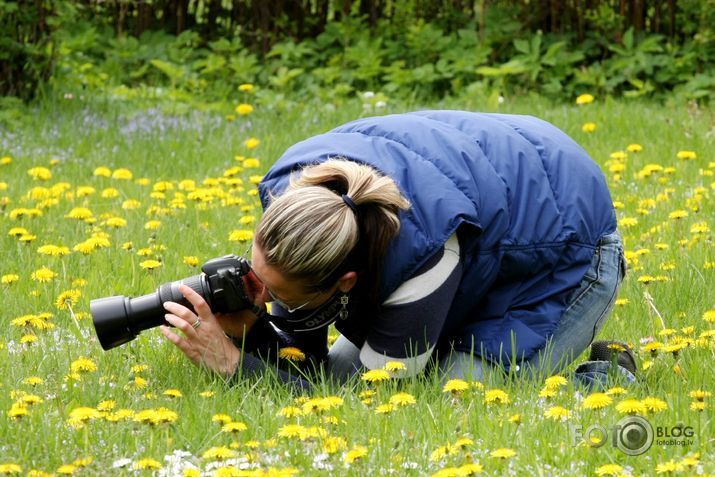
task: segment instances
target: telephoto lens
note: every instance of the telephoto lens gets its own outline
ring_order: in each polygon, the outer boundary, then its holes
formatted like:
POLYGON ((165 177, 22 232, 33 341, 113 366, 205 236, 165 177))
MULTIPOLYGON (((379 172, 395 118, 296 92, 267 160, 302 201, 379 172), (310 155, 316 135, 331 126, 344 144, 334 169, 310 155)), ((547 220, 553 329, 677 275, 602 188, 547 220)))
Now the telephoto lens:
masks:
POLYGON ((133 298, 122 296, 114 296, 95 299, 90 302, 90 308, 96 333, 103 349, 108 350, 133 340, 141 331, 165 324, 163 303, 170 301, 176 302, 193 309, 189 303, 178 290, 181 284, 187 285, 205 299, 214 312, 230 312, 252 307, 250 301, 246 295, 242 277, 250 271, 249 261, 235 255, 229 255, 210 260, 202 266, 203 273, 176 281, 160 285, 156 292, 133 298))

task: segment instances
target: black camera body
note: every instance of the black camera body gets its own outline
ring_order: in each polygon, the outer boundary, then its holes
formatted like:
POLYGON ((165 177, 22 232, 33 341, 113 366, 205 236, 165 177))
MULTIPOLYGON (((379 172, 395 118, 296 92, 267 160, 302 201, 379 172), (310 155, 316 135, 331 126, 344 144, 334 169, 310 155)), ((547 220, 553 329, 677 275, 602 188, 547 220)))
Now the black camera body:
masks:
POLYGON ((234 254, 208 260, 202 267, 202 273, 176 281, 160 285, 155 293, 133 298, 122 296, 114 296, 97 299, 90 301, 90 308, 96 333, 104 350, 112 349, 134 339, 141 331, 165 324, 163 303, 167 301, 177 302, 193 310, 193 308, 178 290, 179 284, 187 285, 204 298, 213 312, 222 313, 251 308, 252 304, 246 294, 242 277, 250 272, 250 263, 245 259, 234 254))

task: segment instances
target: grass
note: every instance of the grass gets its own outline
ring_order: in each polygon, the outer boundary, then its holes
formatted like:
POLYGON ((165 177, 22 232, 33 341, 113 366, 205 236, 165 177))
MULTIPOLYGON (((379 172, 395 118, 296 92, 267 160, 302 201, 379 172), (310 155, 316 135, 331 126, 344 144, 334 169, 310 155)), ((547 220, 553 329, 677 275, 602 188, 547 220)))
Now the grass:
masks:
POLYGON ((125 346, 105 353, 98 345, 88 312, 90 299, 117 294, 134 296, 151 292, 160 284, 199 272, 184 257, 195 257, 198 263, 225 253, 243 251, 247 243, 229 240, 233 230, 251 231, 261 212, 253 183, 290 144, 369 112, 356 100, 339 106, 289 103, 281 109, 257 108, 255 113, 229 121, 222 115, 163 106, 150 109, 122 104, 69 100, 38 105, 15 124, 0 129, 0 177, 2 265, 3 329, 0 345, 0 473, 101 475, 182 475, 186 469, 200 469, 202 475, 428 475, 464 475, 480 469, 486 475, 676 475, 715 472, 712 397, 693 398, 692 391, 713 392, 715 251, 713 245, 715 178, 713 113, 693 106, 602 100, 584 106, 551 104, 538 98, 508 99, 499 106, 470 97, 434 105, 388 105, 385 113, 424 108, 457 108, 531 114, 547 119, 574 137, 602 167, 609 180, 631 266, 617 306, 600 336, 628 341, 639 352, 639 381, 624 391, 612 387, 610 405, 590 410, 582 404, 587 392, 567 383, 545 399, 543 380, 506 378, 496 372, 461 393, 445 393, 437 376, 375 384, 357 381, 342 389, 322 384, 308 402, 290 394, 271 376, 230 385, 191 365, 153 329, 125 346), (658 398, 666 407, 658 412, 642 412, 657 432, 673 435, 673 428, 692 429, 694 442, 686 446, 655 442, 643 456, 628 456, 608 442, 596 448, 574 438, 575 430, 600 425, 608 429, 625 416, 616 407, 624 399, 658 398), (234 434, 224 432, 214 417, 223 413, 247 428, 234 434), (379 409, 400 391, 414 396, 415 404, 379 409), (94 236, 106 239, 105 245, 81 253, 72 249, 94 236), (70 253, 58 257, 37 252, 44 245, 66 246, 70 253), (644 148, 621 159, 610 156, 636 142, 644 148), (653 354, 642 348, 650 340, 672 347, 653 354), (27 172, 41 166, 52 174, 47 180, 34 179, 27 172), (506 392, 509 403, 489 402, 493 389, 506 392), (235 156, 258 158, 257 167, 236 171, 235 166, 250 165, 235 156), (82 220, 68 217, 77 208, 89 209, 91 216, 82 220), (55 276, 41 283, 36 272, 46 266, 55 276), (278 415, 287 406, 304 410, 292 418, 278 415), (112 177, 122 167, 132 172, 131 180, 112 177), (116 228, 107 224, 110 217, 123 218, 127 224, 116 228), (678 151, 695 151, 695 159, 678 159, 678 151), (256 137, 261 143, 249 151, 243 141, 256 137), (161 263, 155 270, 141 268, 150 259, 161 263), (597 124, 593 133, 581 131, 585 122, 597 124), (111 177, 94 174, 99 167, 107 167, 111 177), (138 201, 137 208, 127 208, 128 200, 138 201))

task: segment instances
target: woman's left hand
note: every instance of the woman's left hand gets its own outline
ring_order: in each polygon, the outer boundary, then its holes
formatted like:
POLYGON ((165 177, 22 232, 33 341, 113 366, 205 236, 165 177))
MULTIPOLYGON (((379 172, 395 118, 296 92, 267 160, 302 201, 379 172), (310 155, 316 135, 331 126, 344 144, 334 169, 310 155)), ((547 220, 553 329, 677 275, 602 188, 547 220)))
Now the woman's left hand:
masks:
POLYGON ((196 365, 206 367, 225 377, 229 377, 233 375, 240 361, 241 352, 225 334, 216 317, 205 300, 197 293, 186 285, 180 285, 179 290, 192 305, 196 313, 184 306, 174 302, 165 302, 164 307, 168 312, 165 316, 166 321, 182 332, 183 337, 176 333, 169 327, 164 325, 160 327, 162 334, 175 345, 196 365))

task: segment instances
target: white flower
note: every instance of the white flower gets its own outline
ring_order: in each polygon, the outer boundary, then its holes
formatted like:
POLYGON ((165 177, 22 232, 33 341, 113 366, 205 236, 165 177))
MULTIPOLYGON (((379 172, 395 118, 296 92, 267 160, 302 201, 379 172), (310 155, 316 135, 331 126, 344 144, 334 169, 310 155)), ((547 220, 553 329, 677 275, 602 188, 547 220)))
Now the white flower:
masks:
POLYGON ((120 468, 125 467, 131 464, 132 460, 128 458, 125 458, 114 461, 112 465, 112 468, 120 468))

